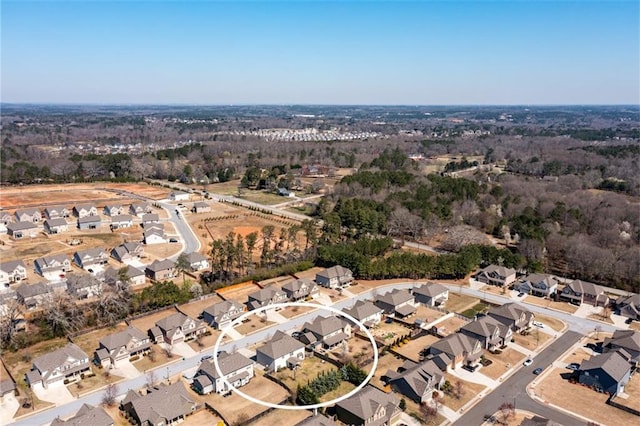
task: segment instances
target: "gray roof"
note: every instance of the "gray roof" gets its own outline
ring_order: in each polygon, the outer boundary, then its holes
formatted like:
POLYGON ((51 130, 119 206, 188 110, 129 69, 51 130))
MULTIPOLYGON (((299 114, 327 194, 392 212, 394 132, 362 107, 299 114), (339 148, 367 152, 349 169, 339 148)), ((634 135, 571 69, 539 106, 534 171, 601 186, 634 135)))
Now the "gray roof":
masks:
POLYGON ((77 219, 79 224, 92 223, 101 223, 102 221, 101 217, 97 215, 92 215, 94 216, 85 216, 77 219))
POLYGON ((441 294, 449 290, 445 287, 436 283, 427 283, 429 284, 424 284, 420 286, 413 289, 413 294, 418 294, 427 296, 432 298, 441 294))
POLYGON ((497 328, 500 336, 504 336, 508 327, 501 323, 497 320, 489 316, 484 316, 474 321, 469 323, 460 328, 461 331, 464 330, 472 333, 486 338, 491 337, 497 328))
POLYGON ((111 222, 125 222, 132 221, 132 216, 128 214, 119 214, 121 215, 116 215, 111 217, 111 222))
POLYGON ((100 344, 106 348, 110 351, 114 350, 126 345, 134 338, 140 341, 148 339, 147 335, 137 328, 133 326, 129 326, 128 328, 120 332, 110 334, 106 336, 100 340, 100 344))
POLYGON ((582 362, 580 366, 580 371, 583 371, 595 369, 601 369, 618 382, 628 373, 631 367, 628 357, 628 353, 624 353, 620 351, 610 352, 594 356, 589 359, 582 362))
POLYGON ((219 302, 210 306, 205 308, 203 312, 205 312, 213 317, 217 319, 220 315, 224 315, 234 308, 241 311, 244 311, 244 306, 233 300, 224 300, 226 301, 219 302))
POLYGON ((529 318, 534 315, 530 310, 522 305, 515 303, 508 303, 506 304, 490 308, 488 312, 488 316, 496 316, 509 319, 514 321, 518 321, 523 312, 525 314, 525 318, 529 318))
POLYGON ((149 207, 147 202, 132 202, 131 204, 131 208, 132 206, 134 210, 139 211, 143 211, 149 207))
POLYGON ((628 350, 632 352, 640 352, 640 331, 632 330, 616 330, 613 334, 611 338, 606 338, 604 342, 604 346, 607 346, 611 344, 628 350))
POLYGON ((196 202, 194 202, 193 207, 198 208, 205 208, 210 206, 205 202, 199 201, 198 201, 196 202))
POLYGON ((405 370, 397 373, 389 372, 385 375, 392 377, 390 383, 401 381, 405 382, 408 387, 418 396, 422 396, 427 389, 436 387, 434 386, 440 383, 443 378, 442 373, 436 364, 433 361, 429 360, 418 364, 412 363, 406 363, 403 366, 405 370))
POLYGON ((556 284, 551 275, 547 274, 534 273, 528 275, 524 278, 521 280, 524 282, 529 282, 533 284, 535 284, 543 282, 548 286, 552 286, 556 284))
POLYGON ((267 302, 274 299, 278 296, 281 297, 285 297, 286 295, 283 291, 278 288, 274 286, 268 286, 259 290, 248 295, 248 298, 251 299, 257 300, 261 302, 267 302))
POLYGON ((26 221, 18 221, 20 222, 10 223, 6 225, 7 229, 12 231, 18 231, 22 230, 33 229, 38 227, 38 225, 32 222, 26 221))
POLYGON ((112 250, 112 254, 116 254, 118 258, 122 259, 126 255, 130 253, 135 253, 141 246, 141 244, 137 242, 127 242, 113 248, 112 250))
POLYGON ((596 296, 600 294, 605 293, 603 287, 597 285, 592 283, 579 280, 575 280, 570 283, 566 286, 569 288, 575 293, 579 293, 584 294, 596 296))
POLYGON ((376 298, 376 301, 380 301, 388 304, 393 306, 397 306, 408 301, 413 301, 414 299, 413 295, 407 290, 403 289, 395 289, 382 295, 378 295, 376 298))
POLYGON ((23 261, 21 260, 11 260, 13 261, 8 261, 0 263, 0 270, 1 270, 8 273, 13 272, 16 268, 20 266, 26 269, 26 267, 23 261))
POLYGON ((90 248, 92 249, 80 250, 75 253, 81 260, 85 259, 106 258, 107 256, 104 250, 105 249, 99 248, 90 248))
POLYGON ((306 330, 313 332, 316 336, 320 336, 324 337, 338 330, 341 330, 345 327, 346 323, 345 321, 335 316, 326 317, 318 316, 311 322, 306 322, 301 329, 306 330))
POLYGON ((452 359, 463 354, 464 352, 473 353, 474 346, 479 341, 461 333, 454 333, 432 344, 430 347, 438 350, 450 356, 452 359))
POLYGON ((328 418, 323 415, 319 414, 314 416, 313 415, 298 423, 294 426, 337 426, 338 424, 331 419, 328 418))
POLYGON ((350 308, 342 310, 348 314, 361 321, 369 317, 378 313, 382 313, 384 311, 369 301, 359 300, 350 308))
POLYGON ((12 379, 8 378, 1 381, 0 382, 0 396, 1 396, 16 389, 16 384, 12 379))
POLYGON ((335 266, 331 267, 317 273, 318 276, 325 277, 329 279, 334 278, 340 278, 346 275, 353 275, 351 270, 340 265, 335 266))
POLYGON ((336 405, 366 421, 374 415, 380 406, 385 406, 387 418, 391 416, 394 411, 398 409, 399 405, 399 399, 392 394, 388 394, 376 388, 371 385, 367 385, 359 392, 353 396, 337 403, 336 405))
POLYGON ((56 418, 51 424, 51 426, 67 425, 76 426, 84 426, 88 425, 95 426, 110 426, 114 425, 114 421, 106 412, 102 407, 94 407, 87 404, 83 404, 79 411, 72 417, 65 421, 61 420, 60 418, 56 418))
POLYGON ((36 283, 34 284, 23 284, 19 286, 16 290, 16 292, 21 298, 25 299, 48 293, 50 288, 44 283, 36 283))
POLYGON ((146 213, 148 214, 144 214, 141 219, 142 219, 143 222, 152 221, 159 221, 159 215, 155 213, 146 213))
POLYGON ((186 255, 186 256, 188 260, 191 264, 203 261, 203 260, 207 260, 207 257, 198 252, 193 252, 186 255))
POLYGON ((198 320, 195 320, 184 314, 180 312, 171 315, 163 318, 157 321, 156 324, 157 326, 166 331, 176 329, 176 328, 185 326, 189 322, 193 321, 200 325, 198 320))
POLYGON ((91 203, 86 203, 82 204, 78 204, 73 207, 78 211, 82 209, 87 210, 91 210, 92 208, 96 208, 95 204, 91 203))
MULTIPOLYGON (((253 361, 239 353, 232 353, 230 354, 222 352, 218 357, 218 363, 221 371, 225 376, 253 364, 253 361)), ((213 378, 216 379, 220 377, 215 367, 213 360, 204 360, 200 366, 199 370, 213 378)))
POLYGON ((58 205, 54 206, 50 206, 45 208, 44 211, 47 212, 57 212, 59 213, 67 209, 65 206, 61 205, 58 205))
POLYGON ((37 208, 26 208, 24 209, 20 209, 16 210, 15 214, 18 216, 25 214, 32 216, 36 214, 41 215, 41 213, 39 209, 37 208))
POLYGON ((169 259, 166 259, 162 260, 156 260, 150 264, 146 266, 146 270, 147 269, 153 272, 157 272, 161 271, 175 268, 175 262, 169 259))
POLYGON ((305 345, 287 334, 284 333, 278 329, 275 333, 272 339, 256 350, 256 351, 264 354, 272 359, 276 359, 297 350, 304 349, 305 345))
POLYGON ((502 266, 492 264, 481 270, 480 273, 490 273, 495 272, 499 275, 503 277, 506 277, 512 275, 516 273, 515 269, 509 268, 502 266))
POLYGON ((50 228, 55 227, 68 225, 66 219, 62 218, 54 218, 52 219, 46 219, 45 221, 45 225, 50 228))
POLYGON ((159 420, 164 418, 168 421, 172 420, 180 416, 185 415, 191 412, 195 402, 191 397, 181 381, 178 381, 171 385, 161 385, 146 395, 133 398, 130 403, 138 418, 143 425, 147 421, 154 424, 159 420))
MULTIPOLYGON (((293 293, 298 292, 306 285, 307 289, 310 290, 318 285, 309 279, 303 278, 302 279, 298 279, 288 282, 282 286, 282 289, 293 293)), ((306 293, 304 294, 308 294, 308 291, 306 293)))
POLYGON ((66 261, 69 260, 66 254, 59 254, 55 255, 46 256, 36 259, 33 263, 39 264, 42 269, 52 267, 56 263, 62 264, 66 261))
POLYGON ((75 360, 88 359, 88 355, 81 350, 78 346, 72 343, 68 343, 66 346, 40 356, 33 360, 33 365, 41 372, 48 371, 48 372, 64 364, 69 359, 75 360))

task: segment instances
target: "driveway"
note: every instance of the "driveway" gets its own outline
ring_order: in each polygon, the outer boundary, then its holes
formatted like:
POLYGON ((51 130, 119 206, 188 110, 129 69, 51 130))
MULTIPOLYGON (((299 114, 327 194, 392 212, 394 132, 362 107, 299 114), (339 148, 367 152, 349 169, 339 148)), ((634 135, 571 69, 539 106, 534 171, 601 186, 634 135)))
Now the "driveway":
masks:
POLYGON ((76 399, 67 388, 62 381, 51 385, 46 389, 42 389, 34 388, 34 392, 39 399, 44 401, 51 402, 57 404, 65 404, 72 401, 76 399))
MULTIPOLYGON (((176 344, 172 345, 171 349, 173 354, 178 355, 182 357, 188 358, 193 356, 198 353, 190 347, 187 342, 181 342, 176 344)), ((168 346, 166 343, 159 343, 163 349, 168 346)))
POLYGON ((118 367, 110 369, 110 373, 119 376, 129 379, 137 377, 141 374, 133 364, 128 360, 125 360, 118 362, 118 367))
POLYGON ((471 372, 461 368, 458 368, 454 370, 449 369, 448 372, 452 375, 466 381, 483 385, 491 389, 495 389, 499 384, 499 382, 488 377, 481 373, 481 368, 475 372, 471 372))
POLYGON ((0 399, 1 400, 0 407, 0 424, 7 425, 12 422, 13 418, 15 414, 19 408, 19 403, 15 395, 7 395, 0 399))
POLYGON ((274 310, 268 310, 266 311, 267 315, 267 319, 270 321, 273 321, 277 323, 277 324, 281 324, 285 323, 290 320, 285 317, 279 313, 274 310))
POLYGON ((319 293, 314 299, 314 301, 320 304, 327 306, 331 306, 333 303, 330 297, 327 295, 323 293, 319 293))
POLYGON ((589 315, 594 314, 598 314, 602 311, 603 307, 595 307, 585 303, 584 303, 579 306, 579 307, 577 311, 573 313, 573 315, 582 318, 587 318, 589 315))

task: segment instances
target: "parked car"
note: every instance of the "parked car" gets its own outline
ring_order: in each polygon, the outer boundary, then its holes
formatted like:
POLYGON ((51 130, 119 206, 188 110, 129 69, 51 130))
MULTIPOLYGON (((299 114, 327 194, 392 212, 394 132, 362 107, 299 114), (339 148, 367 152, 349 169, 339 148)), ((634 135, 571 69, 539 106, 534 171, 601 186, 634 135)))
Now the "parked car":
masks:
POLYGON ((520 292, 518 295, 518 297, 522 297, 526 294, 524 292, 520 292))
POLYGON ((211 359, 214 357, 211 355, 205 355, 201 358, 201 362, 203 362, 207 360, 211 359))
POLYGON ((535 368, 537 369, 533 370, 533 374, 538 375, 544 370, 541 368, 535 368))
POLYGON ((542 328, 544 327, 544 323, 543 325, 542 323, 537 321, 533 321, 533 323, 532 323, 535 327, 542 328))
POLYGON ((178 240, 175 238, 170 238, 169 241, 171 243, 178 243, 178 240))
POLYGON ((566 366, 567 369, 574 370, 574 371, 579 369, 580 365, 577 363, 571 363, 566 366))
POLYGON ((529 358, 530 359, 526 359, 523 363, 524 366, 528 366, 532 364, 533 360, 529 358))

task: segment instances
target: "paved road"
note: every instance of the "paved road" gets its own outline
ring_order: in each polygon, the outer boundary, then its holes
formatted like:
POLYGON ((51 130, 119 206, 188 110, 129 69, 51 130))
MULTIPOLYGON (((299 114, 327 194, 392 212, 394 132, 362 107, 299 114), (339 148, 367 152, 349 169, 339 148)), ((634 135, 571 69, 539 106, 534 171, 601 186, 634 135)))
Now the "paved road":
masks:
MULTIPOLYGON (((173 223, 176 230, 181 236, 184 246, 183 251, 186 253, 190 253, 199 251, 201 247, 201 244, 191 227, 189 226, 182 213, 176 213, 176 206, 162 202, 156 203, 167 211, 169 215, 169 220, 173 223)), ((171 257, 173 261, 181 254, 179 253, 171 257)))
POLYGON ((532 412, 565 425, 581 425, 585 422, 532 399, 526 392, 526 387, 536 376, 531 373, 537 367, 547 368, 563 353, 573 345, 583 336, 578 332, 568 331, 540 353, 535 356, 531 365, 520 369, 497 388, 487 395, 477 404, 455 422, 454 425, 479 425, 483 423, 485 415, 495 413, 503 402, 515 402, 516 408, 532 412))

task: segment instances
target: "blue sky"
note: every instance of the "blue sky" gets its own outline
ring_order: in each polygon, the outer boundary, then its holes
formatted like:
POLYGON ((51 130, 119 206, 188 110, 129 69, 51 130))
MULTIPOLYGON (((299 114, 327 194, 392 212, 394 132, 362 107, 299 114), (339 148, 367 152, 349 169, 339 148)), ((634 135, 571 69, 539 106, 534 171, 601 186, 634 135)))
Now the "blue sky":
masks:
POLYGON ((1 101, 8 102, 102 103, 270 104, 640 104, 640 7, 638 1, 492 1, 352 2, 296 1, 290 2, 142 1, 1 1, 1 101))

